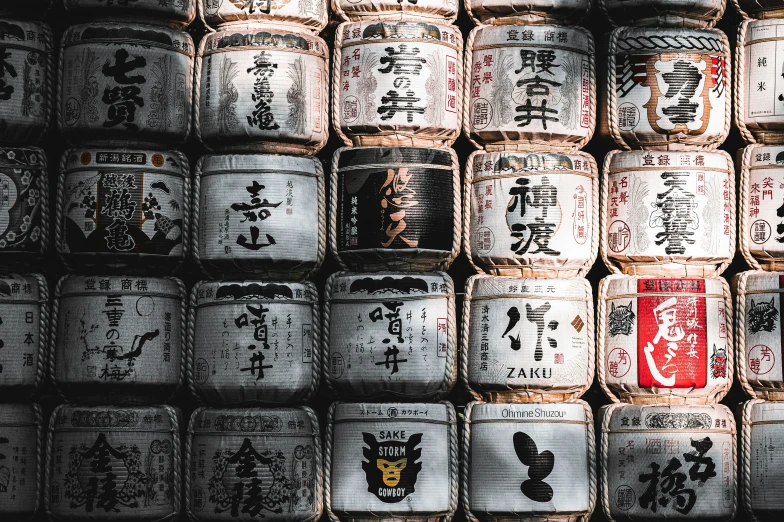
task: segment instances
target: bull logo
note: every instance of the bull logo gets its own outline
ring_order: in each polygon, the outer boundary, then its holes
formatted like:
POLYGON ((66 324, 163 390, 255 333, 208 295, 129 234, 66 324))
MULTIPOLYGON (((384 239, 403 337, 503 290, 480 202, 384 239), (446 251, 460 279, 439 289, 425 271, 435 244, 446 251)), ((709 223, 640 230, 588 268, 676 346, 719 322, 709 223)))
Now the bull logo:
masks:
POLYGON ((365 472, 369 492, 374 494, 381 501, 387 503, 397 503, 415 491, 416 478, 423 465, 418 460, 421 456, 421 449, 416 448, 422 441, 422 434, 414 434, 406 441, 388 441, 378 442, 373 434, 363 433, 364 446, 362 467, 365 472))

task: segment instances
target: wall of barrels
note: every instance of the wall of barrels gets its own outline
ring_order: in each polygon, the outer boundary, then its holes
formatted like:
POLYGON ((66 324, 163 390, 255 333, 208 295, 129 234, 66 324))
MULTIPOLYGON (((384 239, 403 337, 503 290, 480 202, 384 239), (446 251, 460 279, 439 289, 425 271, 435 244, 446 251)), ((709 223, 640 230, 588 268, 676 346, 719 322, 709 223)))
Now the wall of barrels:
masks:
POLYGON ((191 522, 555 522, 689 520, 780 520, 784 509, 784 79, 784 1, 773 0, 610 0, 0 0, 0 521, 191 522))

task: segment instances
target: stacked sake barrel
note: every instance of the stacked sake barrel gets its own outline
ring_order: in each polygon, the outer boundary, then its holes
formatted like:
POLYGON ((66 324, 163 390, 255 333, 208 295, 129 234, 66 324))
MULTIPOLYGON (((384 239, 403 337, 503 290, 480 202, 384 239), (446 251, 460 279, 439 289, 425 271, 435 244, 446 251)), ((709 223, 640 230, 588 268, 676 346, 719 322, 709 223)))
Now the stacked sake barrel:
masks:
POLYGON ((49 184, 46 156, 40 145, 49 127, 55 95, 54 47, 51 28, 38 20, 49 2, 5 3, 0 7, 0 215, 0 356, 0 519, 29 519, 39 512, 43 481, 44 435, 42 410, 38 403, 45 373, 46 349, 50 320, 47 281, 39 272, 47 250, 50 227, 48 191, 49 184))
POLYGON ((591 518, 597 496, 595 440, 591 408, 578 398, 592 385, 595 367, 593 298, 590 283, 584 278, 597 256, 599 178, 594 158, 580 150, 594 133, 596 110, 594 38, 578 24, 590 9, 590 1, 549 2, 468 0, 464 6, 477 26, 471 31, 466 46, 464 135, 479 149, 468 157, 464 182, 464 250, 477 273, 466 284, 462 329, 461 380, 475 400, 466 409, 463 441, 461 497, 468 519, 549 520, 591 518))
POLYGON ((735 121, 747 146, 738 151, 737 159, 740 181, 739 230, 740 250, 752 271, 738 273, 733 280, 736 302, 737 371, 740 384, 751 400, 742 405, 741 459, 740 464, 744 478, 739 496, 747 517, 751 520, 780 517, 784 511, 784 504, 778 496, 771 494, 773 483, 783 477, 775 450, 784 417, 784 379, 781 372, 782 350, 780 315, 781 288, 784 281, 784 251, 781 247, 783 231, 781 203, 784 154, 784 115, 780 108, 777 62, 780 37, 778 33, 784 26, 784 3, 773 1, 739 1, 734 4, 744 20, 739 25, 736 52, 735 101, 735 121))
POLYGON ((599 5, 616 27, 608 36, 608 58, 600 128, 621 150, 611 151, 604 160, 602 190, 601 255, 612 275, 600 281, 598 309, 598 376, 601 387, 614 404, 601 408, 601 501, 606 518, 614 520, 659 519, 686 516, 695 519, 732 519, 736 510, 735 425, 731 411, 718 403, 730 389, 733 373, 732 306, 728 284, 720 276, 732 259, 735 249, 735 186, 732 161, 726 153, 716 150, 727 136, 730 124, 730 54, 726 35, 712 28, 724 12, 724 2, 712 1, 603 2, 599 5), (667 488, 663 480, 678 480, 679 488, 667 488))

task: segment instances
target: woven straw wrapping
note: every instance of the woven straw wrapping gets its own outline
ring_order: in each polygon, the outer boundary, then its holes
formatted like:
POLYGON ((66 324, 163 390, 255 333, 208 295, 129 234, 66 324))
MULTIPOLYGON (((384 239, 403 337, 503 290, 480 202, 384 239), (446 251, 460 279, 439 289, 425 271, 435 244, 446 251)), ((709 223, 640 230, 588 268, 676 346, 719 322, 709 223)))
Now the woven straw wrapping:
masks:
POLYGON ((460 380, 475 399, 508 403, 559 402, 580 397, 592 385, 595 368, 594 321, 593 299, 590 283, 584 279, 525 279, 476 275, 468 279, 463 306, 460 357, 460 380))
POLYGON ((37 404, 7 404, 0 404, 0 436, 3 440, 5 462, 0 468, 3 485, 8 488, 2 493, 8 493, 0 504, 0 517, 12 520, 32 519, 38 513, 43 484, 44 450, 44 431, 41 407, 37 404))
POLYGON ((336 29, 332 70, 332 125, 337 135, 349 146, 388 146, 443 147, 451 145, 459 135, 463 109, 463 90, 462 37, 456 27, 426 22, 363 22, 343 22, 336 29))
POLYGON ((221 29, 234 24, 268 24, 272 27, 288 26, 305 28, 314 32, 318 33, 325 28, 328 22, 328 0, 266 0, 254 3, 247 0, 193 0, 197 3, 199 17, 208 27, 221 29))
POLYGON ((736 516, 737 503, 736 424, 731 412, 725 405, 641 405, 611 404, 601 408, 597 419, 600 425, 599 460, 599 490, 604 516, 611 522, 633 521, 652 518, 702 520, 714 522, 728 522, 736 516), (678 488, 667 491, 663 485, 668 473, 672 473, 673 480, 683 479, 678 488), (652 483, 648 477, 654 474, 656 469, 661 475, 661 481, 652 493, 645 496, 652 483))
POLYGON ((5 326, 2 338, 3 346, 17 348, 0 351, 0 365, 3 369, 0 393, 6 401, 14 398, 29 400, 31 393, 38 391, 44 381, 47 355, 50 320, 49 292, 45 278, 39 274, 20 275, 16 274, 7 274, 0 277, 0 288, 4 289, 0 294, 0 315, 5 326))
POLYGON ((330 250, 342 268, 360 271, 391 270, 415 271, 446 270, 460 252, 462 221, 460 169, 456 152, 452 149, 430 149, 403 147, 345 147, 334 151, 329 194, 331 208, 329 234, 330 250), (379 216, 383 225, 379 227, 379 216))
POLYGON ((326 200, 323 169, 318 158, 306 157, 247 154, 204 155, 197 162, 194 175, 194 206, 192 244, 194 261, 213 277, 242 277, 281 280, 304 279, 317 271, 323 262, 326 250, 326 200), (252 209, 254 194, 267 201, 271 206, 252 209), (246 214, 255 215, 257 220, 249 223, 246 214))
POLYGON ((726 152, 644 151, 611 151, 605 158, 603 170, 600 254, 606 266, 612 273, 682 277, 707 277, 721 274, 733 259, 736 247, 735 208, 735 177, 731 158, 726 152))
POLYGON ((459 6, 458 0, 407 0, 399 2, 395 0, 330 0, 331 12, 341 21, 425 21, 437 23, 454 23, 457 17, 459 6))
POLYGON ((325 440, 325 472, 324 479, 325 511, 332 522, 451 522, 457 508, 460 476, 458 438, 454 406, 449 402, 429 403, 354 403, 334 402, 328 412, 325 440), (393 454, 383 460, 381 445, 400 452, 406 442, 405 453, 409 456, 404 468, 415 468, 402 471, 396 487, 405 488, 406 496, 385 497, 393 502, 383 501, 377 494, 395 489, 380 480, 381 460, 400 461, 393 454), (417 443, 416 435, 422 436, 417 443))
POLYGON ((30 145, 39 142, 49 128, 55 91, 54 47, 52 33, 48 25, 42 23, 7 19, 3 19, 4 30, 0 34, 0 44, 3 49, 3 101, 0 105, 0 120, 3 124, 0 130, 0 142, 4 145, 30 145))
POLYGON ((780 72, 776 64, 782 59, 778 54, 780 43, 784 38, 778 34, 784 30, 784 22, 773 20, 745 20, 739 25, 736 49, 735 94, 735 122, 743 138, 749 143, 784 144, 784 112, 780 107, 781 103, 778 99, 777 82, 780 72))
POLYGON ((578 24, 587 16, 591 9, 591 2, 587 0, 518 0, 514 2, 495 0, 470 0, 463 3, 467 13, 476 25, 486 24, 491 25, 497 25, 538 23, 571 25, 578 24))
POLYGON ((207 150, 311 155, 317 152, 326 144, 328 136, 328 49, 325 41, 302 27, 258 23, 254 24, 234 24, 202 38, 197 56, 194 85, 194 133, 207 150))
POLYGON ((726 7, 726 0, 654 0, 598 0, 598 7, 613 26, 656 27, 704 28, 713 28, 723 15, 726 7))
POLYGON ((598 169, 592 156, 583 152, 557 153, 527 153, 474 151, 467 160, 464 184, 463 229, 463 249, 469 261, 478 272, 521 277, 583 277, 589 271, 597 256, 599 240, 598 169), (520 202, 530 191, 528 187, 535 187, 547 195, 537 207, 520 202), (535 236, 525 230, 538 220, 542 222, 535 236))
POLYGON ((584 28, 547 25, 476 26, 469 35, 465 52, 465 70, 471 81, 465 82, 463 132, 474 145, 489 151, 573 151, 585 145, 593 135, 596 119, 596 95, 595 50, 592 34, 584 28))
POLYGON ((185 286, 179 279, 136 276, 64 276, 57 284, 54 295, 49 343, 49 375, 58 392, 68 399, 85 403, 146 404, 169 399, 183 382, 185 374, 184 336, 186 331, 187 301, 185 286))
MULTIPOLYGON (((323 474, 321 437, 317 415, 312 409, 304 406, 297 408, 273 409, 217 409, 197 408, 191 416, 185 441, 185 508, 189 520, 216 522, 235 520, 228 499, 236 494, 232 486, 243 482, 247 484, 248 477, 239 467, 236 460, 250 455, 255 464, 255 470, 248 471, 267 477, 272 481, 271 490, 281 493, 279 497, 269 498, 264 517, 272 521, 313 522, 319 519, 323 511, 323 474)), ((246 488, 244 494, 237 505, 239 512, 246 509, 253 510, 258 505, 246 488)))
POLYGON ((56 103, 58 128, 67 141, 73 145, 130 148, 136 147, 163 150, 185 142, 189 135, 191 124, 194 58, 194 45, 189 33, 165 27, 133 23, 95 22, 97 23, 71 26, 63 33, 59 63, 59 84, 56 103))
POLYGON ((726 34, 716 29, 655 28, 618 27, 610 33, 607 65, 599 127, 602 134, 612 139, 618 147, 627 150, 637 149, 656 150, 714 150, 726 139, 731 125, 730 60, 730 49, 726 34), (680 78, 683 73, 694 79, 695 89, 680 90, 680 85, 667 86, 664 74, 675 71, 676 66, 682 73, 667 75, 667 78, 680 78), (666 93, 671 89, 679 89, 680 95, 667 98, 666 93), (645 71, 638 74, 633 71, 645 71))
POLYGON ((638 276, 612 275, 600 281, 597 314, 597 371, 599 383, 605 393, 612 401, 639 404, 711 404, 720 401, 731 387, 734 369, 732 303, 729 286, 723 278, 653 278, 638 276))
POLYGON ((597 495, 596 464, 596 450, 593 417, 590 406, 582 400, 556 404, 487 404, 472 401, 466 408, 462 437, 461 486, 461 500, 469 522, 514 522, 521 521, 552 522, 583 522, 589 520, 595 507, 597 495), (547 451, 553 455, 552 468, 542 479, 548 465, 540 471, 535 470, 537 458, 547 451), (531 480, 535 476, 552 488, 545 493, 531 480), (528 466, 528 476, 520 475, 520 464, 528 466), (544 499, 548 492, 552 494, 550 499, 544 499))
POLYGON ((0 232, 0 253, 6 266, 29 270, 32 263, 46 255, 49 243, 50 219, 48 179, 46 156, 43 150, 35 147, 23 148, 0 148, 0 182, 9 189, 4 203, 6 219, 3 232, 0 232))
POLYGON ((199 0, 184 0, 172 1, 150 0, 117 1, 95 0, 64 0, 65 12, 75 17, 93 20, 138 20, 144 23, 162 24, 174 27, 186 27, 195 19, 197 10, 196 5, 199 0))
POLYGON ((394 272, 379 272, 368 274, 338 272, 331 275, 326 282, 324 295, 322 351, 325 384, 329 390, 341 398, 354 399, 402 398, 408 400, 433 400, 445 396, 454 386, 457 376, 457 332, 454 284, 445 272, 410 273, 394 272), (392 334, 396 320, 401 320, 403 330, 398 334, 392 334))
POLYGON ((186 372, 188 385, 194 396, 208 403, 227 405, 276 404, 296 404, 312 399, 320 383, 320 345, 321 341, 320 312, 317 287, 311 282, 291 283, 266 283, 259 281, 225 281, 215 282, 201 281, 196 284, 191 292, 186 342, 187 350, 186 372), (237 347, 243 348, 227 361, 225 356, 237 347), (253 357, 261 354, 265 357, 255 364, 253 357), (217 346, 221 347, 218 353, 213 349, 217 346))
POLYGON ((71 405, 59 405, 54 410, 50 419, 47 437, 46 485, 44 491, 44 509, 49 520, 82 522, 86 518, 97 521, 111 521, 121 517, 150 522, 176 521, 180 513, 182 476, 181 470, 180 411, 169 405, 121 408, 105 406, 90 407, 71 405), (110 487, 110 471, 126 479, 127 489, 118 490, 110 487), (96 509, 97 502, 113 502, 117 496, 113 510, 96 509), (97 483, 97 492, 90 489, 93 482, 97 483), (132 484, 144 484, 148 487, 130 487, 132 484))
POLYGON ((784 15, 784 4, 779 0, 732 0, 733 5, 739 14, 745 19, 759 19, 782 18, 784 15))
POLYGON ((55 247, 63 263, 72 270, 98 272, 117 269, 126 275, 133 273, 149 273, 156 270, 172 271, 181 265, 187 257, 190 246, 191 211, 191 185, 189 164, 185 155, 178 151, 157 152, 149 150, 70 149, 61 158, 56 202, 55 247), (117 201, 125 201, 127 208, 112 206, 117 201))

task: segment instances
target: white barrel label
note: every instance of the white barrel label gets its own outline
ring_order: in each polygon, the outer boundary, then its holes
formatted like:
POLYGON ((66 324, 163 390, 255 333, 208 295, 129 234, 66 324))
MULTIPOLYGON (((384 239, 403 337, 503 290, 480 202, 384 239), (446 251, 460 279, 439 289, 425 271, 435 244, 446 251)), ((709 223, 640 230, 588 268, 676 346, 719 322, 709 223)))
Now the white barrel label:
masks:
POLYGON ((740 31, 745 37, 743 41, 739 41, 737 58, 743 62, 738 64, 738 70, 744 70, 744 76, 736 79, 740 90, 736 94, 736 102, 738 106, 739 125, 743 131, 748 127, 752 132, 775 129, 784 130, 784 106, 779 98, 784 92, 784 82, 780 81, 781 75, 778 64, 784 59, 784 37, 781 36, 784 31, 784 23, 777 20, 744 21, 740 31))
MULTIPOLYGON (((784 325, 782 321, 782 294, 784 287, 784 273, 755 271, 743 273, 739 276, 745 279, 745 290, 737 292, 737 300, 742 300, 745 311, 744 321, 745 346, 738 346, 738 350, 744 350, 745 368, 745 376, 752 385, 760 385, 762 381, 772 383, 784 381, 784 373, 782 365, 782 352, 784 325)), ((741 302, 738 307, 740 313, 741 302)))
POLYGON ((743 489, 742 498, 751 498, 751 505, 746 505, 747 512, 767 511, 769 515, 780 516, 784 509, 784 498, 778 493, 781 482, 784 478, 784 453, 780 449, 784 443, 782 432, 784 425, 784 413, 781 403, 755 400, 744 404, 744 418, 751 422, 743 425, 744 448, 748 439, 749 453, 742 451, 742 459, 739 464, 744 473, 747 469, 751 480, 740 483, 743 489))
POLYGON ((741 188, 739 196, 743 213, 739 220, 740 248, 753 267, 776 265, 777 259, 784 258, 784 146, 771 146, 751 145, 744 153, 744 163, 741 169, 741 188))
POLYGON ((40 489, 42 485, 39 481, 41 475, 43 464, 38 457, 43 455, 43 431, 40 406, 36 404, 1 404, 0 409, 0 517, 12 519, 33 517, 39 504, 40 489))
POLYGON ((7 390, 15 386, 31 387, 40 384, 38 374, 42 369, 46 358, 44 349, 49 326, 42 323, 42 312, 48 305, 48 293, 45 279, 41 276, 23 276, 8 274, 0 277, 0 390, 7 390))

